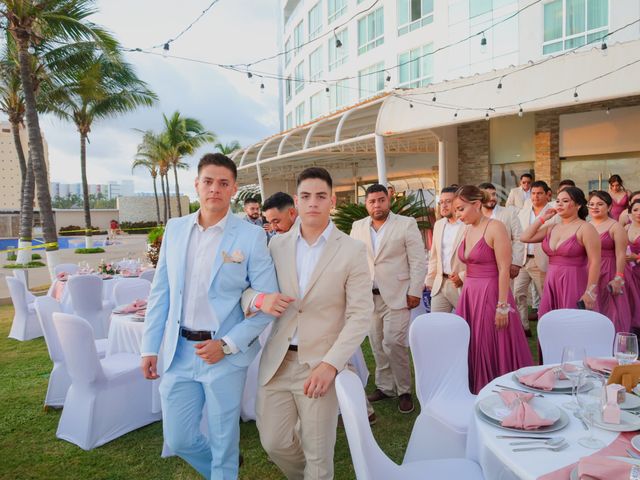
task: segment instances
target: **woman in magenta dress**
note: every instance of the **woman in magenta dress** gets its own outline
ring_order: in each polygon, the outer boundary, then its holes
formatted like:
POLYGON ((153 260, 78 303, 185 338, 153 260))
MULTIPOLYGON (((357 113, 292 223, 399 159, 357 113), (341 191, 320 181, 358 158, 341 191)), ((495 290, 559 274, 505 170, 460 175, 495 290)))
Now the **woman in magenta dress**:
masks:
POLYGON ((548 209, 521 234, 521 242, 534 243, 542 242, 542 248, 549 258, 549 263, 538 313, 539 317, 552 310, 569 308, 573 309, 578 308, 578 302, 583 302, 586 309, 597 310, 597 287, 600 274, 600 238, 595 228, 584 220, 587 215, 586 200, 583 191, 576 187, 567 187, 558 194, 555 209, 548 209), (548 222, 556 213, 560 221, 548 222))
POLYGON ((455 213, 461 221, 470 226, 467 231, 457 253, 462 262, 466 263, 466 274, 461 294, 455 311, 469 323, 471 335, 468 360, 471 392, 477 393, 488 383, 497 377, 533 363, 526 337, 515 306, 514 298, 509 289, 509 274, 511 262, 511 246, 505 226, 499 221, 494 221, 484 216, 481 211, 481 206, 487 194, 475 186, 464 186, 459 189, 454 200, 455 213))
POLYGON ((624 187, 623 182, 620 176, 615 174, 608 179, 609 187, 609 193, 613 200, 610 214, 613 219, 618 220, 622 212, 628 208, 629 198, 629 192, 624 187))
POLYGON ((609 216, 612 203, 611 195, 604 191, 594 191, 589 194, 588 206, 591 218, 590 222, 596 229, 599 235, 601 243, 601 259, 600 278, 598 283, 597 294, 598 311, 609 318, 613 322, 616 332, 629 332, 631 325, 631 314, 628 297, 625 293, 625 276, 626 252, 628 241, 626 232, 620 224, 609 216))
POLYGON ((626 227, 626 231, 628 242, 627 256, 626 257, 627 263, 625 267, 625 282, 626 294, 628 298, 632 314, 631 324, 636 331, 640 330, 640 199, 633 201, 628 210, 631 223, 626 227))
MULTIPOLYGON (((624 227, 631 223, 630 208, 623 210, 618 219, 618 222, 624 227)), ((631 206, 636 200, 640 199, 640 191, 635 191, 630 194, 629 206, 631 206)))

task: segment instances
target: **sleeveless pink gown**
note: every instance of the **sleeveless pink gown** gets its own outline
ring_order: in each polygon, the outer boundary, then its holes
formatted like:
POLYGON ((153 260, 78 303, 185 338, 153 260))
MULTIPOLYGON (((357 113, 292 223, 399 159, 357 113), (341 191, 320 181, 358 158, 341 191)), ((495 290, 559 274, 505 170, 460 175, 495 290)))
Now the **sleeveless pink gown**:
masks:
MULTIPOLYGON (((625 294, 627 297, 632 315, 631 322, 631 326, 637 329, 640 329, 640 264, 636 263, 628 263, 625 267, 625 294)), ((640 235, 634 241, 629 243, 629 246, 632 253, 640 254, 640 235)))
POLYGON ((495 327, 496 305, 498 301, 498 270, 494 251, 486 242, 483 236, 473 248, 465 260, 465 240, 463 240, 458 250, 459 259, 466 264, 466 274, 461 294, 455 312, 468 322, 471 334, 468 362, 471 391, 476 394, 488 383, 497 377, 526 366, 532 365, 533 361, 526 337, 517 311, 512 293, 508 293, 508 302, 512 309, 507 327, 499 330, 495 327))
POLYGON ((597 289, 598 311, 609 318, 613 322, 616 332, 629 332, 631 324, 631 312, 629 306, 629 300, 627 294, 619 295, 612 295, 607 288, 608 284, 614 277, 616 273, 616 266, 615 243, 609 232, 607 231, 600 234, 601 246, 601 265, 600 276, 597 289))
POLYGON ((586 290, 588 275, 587 256, 585 248, 579 244, 575 233, 553 250, 549 245, 550 232, 548 232, 542 243, 542 248, 549 258, 549 263, 538 313, 539 318, 549 311, 557 309, 576 309, 578 302, 586 290))
POLYGON ((617 221, 619 219, 620 215, 627 207, 629 199, 626 193, 622 198, 620 202, 616 202, 612 197, 612 206, 610 212, 610 216, 617 221))

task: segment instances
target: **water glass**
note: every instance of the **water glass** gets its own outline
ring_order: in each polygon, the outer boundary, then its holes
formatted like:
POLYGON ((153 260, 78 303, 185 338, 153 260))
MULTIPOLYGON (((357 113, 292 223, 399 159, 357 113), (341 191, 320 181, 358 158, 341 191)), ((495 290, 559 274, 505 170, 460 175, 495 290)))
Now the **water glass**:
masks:
POLYGON ((616 334, 614 346, 614 353, 619 365, 627 365, 636 361, 638 357, 638 340, 636 335, 632 333, 620 332, 616 334))
POLYGON ((579 407, 579 414, 589 428, 589 436, 578 439, 578 443, 586 448, 595 449, 605 448, 605 444, 601 439, 595 438, 593 430, 595 420, 601 418, 602 404, 602 391, 605 387, 606 382, 604 377, 596 373, 586 371, 579 377, 579 386, 577 394, 577 400, 579 407), (591 383, 592 389, 586 386, 591 383), (579 387, 585 386, 585 389, 579 387))
POLYGON ((563 348, 561 364, 562 373, 571 381, 572 387, 572 400, 562 405, 564 407, 570 410, 574 411, 578 409, 578 405, 575 399, 577 383, 581 374, 585 369, 584 364, 586 357, 585 349, 583 347, 567 346, 563 348))

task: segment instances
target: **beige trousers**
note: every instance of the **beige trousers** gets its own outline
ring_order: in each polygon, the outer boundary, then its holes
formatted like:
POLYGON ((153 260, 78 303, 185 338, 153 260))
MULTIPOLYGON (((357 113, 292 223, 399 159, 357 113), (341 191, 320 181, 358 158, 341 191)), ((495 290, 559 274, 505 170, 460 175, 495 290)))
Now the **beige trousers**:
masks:
POLYGON ((374 316, 371 326, 369 338, 376 364, 375 379, 376 387, 389 396, 401 395, 411 392, 411 374, 408 349, 406 345, 410 318, 410 312, 408 308, 399 310, 390 309, 385 303, 380 295, 374 295, 374 316))
POLYGON ((534 258, 528 258, 527 261, 520 271, 514 282, 514 294, 518 310, 524 330, 529 330, 528 309, 528 295, 529 287, 532 281, 538 295, 541 296, 543 291, 545 272, 539 269, 534 258))
POLYGON ((443 279, 443 283, 437 294, 431 297, 431 312, 440 312, 451 313, 456 307, 460 294, 460 290, 454 286, 453 282, 447 279, 443 279))
POLYGON ((264 386, 259 387, 256 402, 257 425, 263 447, 269 456, 289 480, 328 480, 333 478, 334 459, 338 413, 338 403, 333 383, 325 396, 315 399, 310 399, 303 394, 303 385, 312 371, 308 364, 299 364, 297 352, 288 351, 281 365, 272 379, 264 386))

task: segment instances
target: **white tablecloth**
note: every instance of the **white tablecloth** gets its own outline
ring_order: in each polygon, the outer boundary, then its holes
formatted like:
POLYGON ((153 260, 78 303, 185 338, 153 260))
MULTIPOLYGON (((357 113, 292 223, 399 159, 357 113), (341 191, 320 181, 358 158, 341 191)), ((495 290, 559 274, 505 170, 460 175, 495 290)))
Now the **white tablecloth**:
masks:
MULTIPOLYGON (((578 439, 587 436, 588 432, 584 429, 580 421, 574 417, 572 412, 563 409, 570 418, 569 425, 563 429, 549 434, 553 436, 563 436, 570 445, 567 449, 557 452, 541 450, 525 452, 512 452, 509 443, 517 440, 497 439, 496 435, 527 435, 527 433, 519 433, 506 431, 486 423, 474 414, 468 434, 468 456, 479 463, 482 467, 486 479, 517 479, 532 480, 578 461, 581 457, 592 455, 595 451, 578 445, 578 439)), ((478 400, 492 394, 496 384, 519 388, 512 378, 514 374, 510 373, 496 379, 481 390, 478 396, 478 400)), ((619 434, 595 428, 594 432, 596 437, 600 439, 607 445, 614 441, 619 434)), ((544 399, 558 406, 570 400, 569 395, 559 394, 544 394, 544 399)))
MULTIPOLYGON (((58 283, 62 283, 64 286, 64 290, 60 299, 57 299, 60 303, 63 312, 73 314, 74 312, 71 302, 71 299, 68 288, 66 288, 66 282, 60 282, 59 280, 55 280, 48 291, 47 295, 53 298, 53 293, 58 283)), ((113 294, 114 287, 118 281, 120 281, 122 277, 118 275, 110 279, 103 280, 103 300, 109 300, 115 305, 113 294)))

